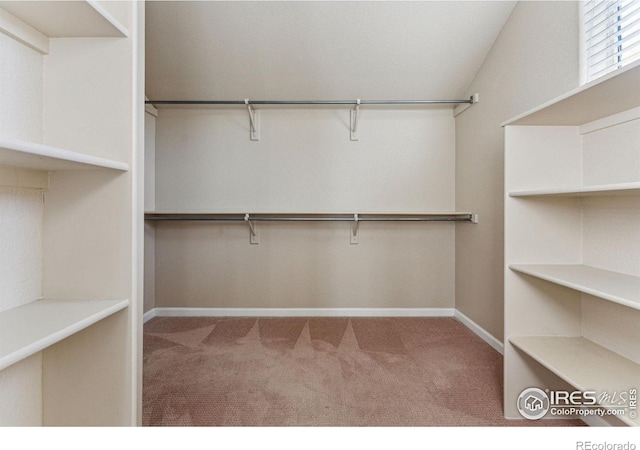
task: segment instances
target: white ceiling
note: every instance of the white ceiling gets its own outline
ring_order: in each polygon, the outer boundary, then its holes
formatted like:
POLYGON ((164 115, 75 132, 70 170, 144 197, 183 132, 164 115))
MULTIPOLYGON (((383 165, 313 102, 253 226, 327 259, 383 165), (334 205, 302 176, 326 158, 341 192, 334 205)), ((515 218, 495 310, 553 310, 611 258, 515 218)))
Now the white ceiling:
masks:
POLYGON ((355 2, 319 1, 313 2, 237 1, 233 2, 147 1, 146 22, 146 93, 149 98, 157 100, 240 100, 246 98, 259 100, 328 99, 461 99, 512 10, 514 2, 497 1, 355 2))

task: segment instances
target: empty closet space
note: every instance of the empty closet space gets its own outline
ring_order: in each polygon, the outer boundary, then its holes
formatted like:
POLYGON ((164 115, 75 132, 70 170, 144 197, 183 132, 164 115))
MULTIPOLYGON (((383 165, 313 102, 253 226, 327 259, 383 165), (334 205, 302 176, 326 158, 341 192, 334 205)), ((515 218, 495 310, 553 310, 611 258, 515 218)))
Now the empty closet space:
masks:
POLYGON ((476 106, 478 98, 465 90, 513 5, 326 3, 185 3, 160 2, 147 4, 147 132, 145 220, 145 317, 143 425, 345 425, 485 425, 501 423, 500 354, 455 319, 455 241, 458 228, 477 226, 474 209, 456 209, 456 115, 476 106), (452 419, 457 389, 469 372, 463 361, 472 357, 478 382, 464 391, 481 397, 488 379, 493 400, 484 407, 452 419), (446 29, 471 46, 457 55, 430 43, 446 29), (458 23, 459 14, 481 16, 482 24, 458 23), (447 61, 440 70, 430 70, 433 60, 447 61))
MULTIPOLYGON (((503 416, 501 318, 490 312, 503 306, 490 291, 500 289, 486 280, 461 302, 456 292, 488 269, 488 279, 503 271, 498 247, 477 255, 474 244, 495 239, 501 218, 501 192, 488 193, 486 185, 501 181, 498 167, 468 169, 468 160, 492 158, 480 144, 458 151, 498 100, 490 97, 484 107, 483 88, 492 97, 505 95, 474 78, 480 69, 488 73, 496 68, 483 65, 497 43, 506 23, 515 11, 512 3, 232 2, 151 2, 146 11, 145 286, 143 425, 235 426, 239 425, 340 426, 385 425, 507 425, 503 416), (460 274, 459 263, 473 258, 474 269, 460 274), (467 249, 458 244, 459 234, 475 238, 467 249)), ((562 12, 572 18, 578 11, 549 8, 538 19, 562 12)), ((581 425, 579 420, 560 420, 552 425, 581 425)), ((502 133, 496 117, 489 126, 502 133)), ((516 22, 529 13, 524 10, 516 13, 516 22)), ((487 138, 484 130, 471 140, 487 138)))
MULTIPOLYGON (((147 93, 156 115, 146 115, 155 128, 155 164, 151 169, 156 187, 146 184, 156 198, 147 198, 147 232, 153 257, 154 298, 148 300, 158 314, 197 313, 196 308, 208 308, 210 313, 247 315, 272 310, 281 315, 352 309, 407 309, 452 315, 455 295, 455 227, 470 225, 472 211, 455 210, 455 106, 469 106, 471 101, 447 75, 474 64, 465 57, 449 57, 447 71, 425 71, 428 61, 415 58, 422 50, 434 58, 446 56, 422 37, 428 26, 441 27, 430 13, 459 7, 381 4, 207 3, 164 3, 147 4, 147 93), (436 104, 411 103, 416 100, 446 100, 436 104), (405 45, 420 38, 422 47, 405 45)), ((492 30, 455 28, 467 37, 479 33, 475 46, 485 51, 493 39, 492 30)), ((498 5, 494 9, 481 7, 476 10, 496 25, 509 9, 498 5)), ((427 32, 435 38, 437 28, 427 32)))

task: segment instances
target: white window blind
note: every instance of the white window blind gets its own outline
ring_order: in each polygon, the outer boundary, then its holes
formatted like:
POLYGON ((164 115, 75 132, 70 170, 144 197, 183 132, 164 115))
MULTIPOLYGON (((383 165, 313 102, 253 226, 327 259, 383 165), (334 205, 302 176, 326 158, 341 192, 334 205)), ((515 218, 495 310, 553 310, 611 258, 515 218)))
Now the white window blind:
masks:
POLYGON ((590 81, 640 59, 640 0, 590 0, 583 3, 585 40, 586 70, 586 82, 590 81))

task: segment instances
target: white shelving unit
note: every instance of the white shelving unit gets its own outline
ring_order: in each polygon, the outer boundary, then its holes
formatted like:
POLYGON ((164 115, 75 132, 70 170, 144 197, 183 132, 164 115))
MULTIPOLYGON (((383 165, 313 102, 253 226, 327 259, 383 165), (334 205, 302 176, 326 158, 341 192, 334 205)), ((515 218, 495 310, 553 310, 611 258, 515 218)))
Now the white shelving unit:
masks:
MULTIPOLYGON (((517 409, 517 398, 525 388, 594 390, 598 392, 620 392, 640 388, 640 364, 638 324, 640 320, 640 216, 640 120, 640 65, 636 64, 581 87, 505 123, 505 409, 505 417, 523 419, 517 409)), ((629 409, 624 417, 605 419, 613 424, 640 425, 629 409)))
MULTIPOLYGON (((8 132, 0 133, 0 186, 43 190, 41 216, 33 215, 40 223, 28 228, 28 233, 41 232, 31 238, 42 243, 40 259, 22 273, 39 272, 28 280, 39 280, 41 294, 31 299, 11 300, 12 290, 0 293, 0 392, 16 378, 41 380, 13 402, 23 408, 39 407, 42 411, 5 411, 0 408, 0 425, 126 426, 140 424, 141 396, 141 342, 138 330, 141 323, 141 289, 136 281, 142 272, 141 252, 142 238, 142 190, 142 168, 144 101, 141 90, 143 61, 144 5, 137 2, 100 2, 92 1, 0 1, 0 30, 17 42, 6 56, 8 68, 34 60, 33 50, 40 54, 42 75, 28 80, 3 78, 2 92, 42 93, 39 99, 28 93, 4 98, 18 114, 24 107, 23 98, 42 108, 27 120, 32 131, 34 122, 41 127, 41 143, 33 132, 20 131, 20 127, 5 127, 8 132), (11 416, 39 418, 40 423, 2 422, 11 416), (38 358, 39 364, 20 365, 29 358, 38 358), (41 79, 42 85, 29 84, 41 79)), ((12 282, 1 285, 10 290, 12 282)))

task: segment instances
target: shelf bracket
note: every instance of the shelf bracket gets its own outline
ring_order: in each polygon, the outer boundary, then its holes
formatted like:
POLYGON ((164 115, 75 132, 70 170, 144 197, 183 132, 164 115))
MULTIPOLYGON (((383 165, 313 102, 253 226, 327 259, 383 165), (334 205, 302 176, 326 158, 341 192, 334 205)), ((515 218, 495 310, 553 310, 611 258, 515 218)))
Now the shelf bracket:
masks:
POLYGON ((250 140, 255 141, 260 141, 260 129, 259 112, 252 108, 252 106, 249 101, 249 99, 245 99, 244 102, 247 107, 249 115, 250 123, 250 140))
POLYGON ((357 213, 355 213, 353 223, 351 224, 350 243, 353 244, 358 244, 359 240, 359 233, 358 235, 359 227, 359 217, 357 213))
POLYGON ((250 214, 246 213, 248 214, 245 214, 244 221, 249 225, 250 235, 250 244, 259 244, 259 229, 258 224, 251 220, 250 218, 250 214))
POLYGON ((357 132, 358 123, 361 100, 357 98, 356 105, 354 109, 350 111, 350 140, 354 141, 358 141, 358 137, 357 132))

